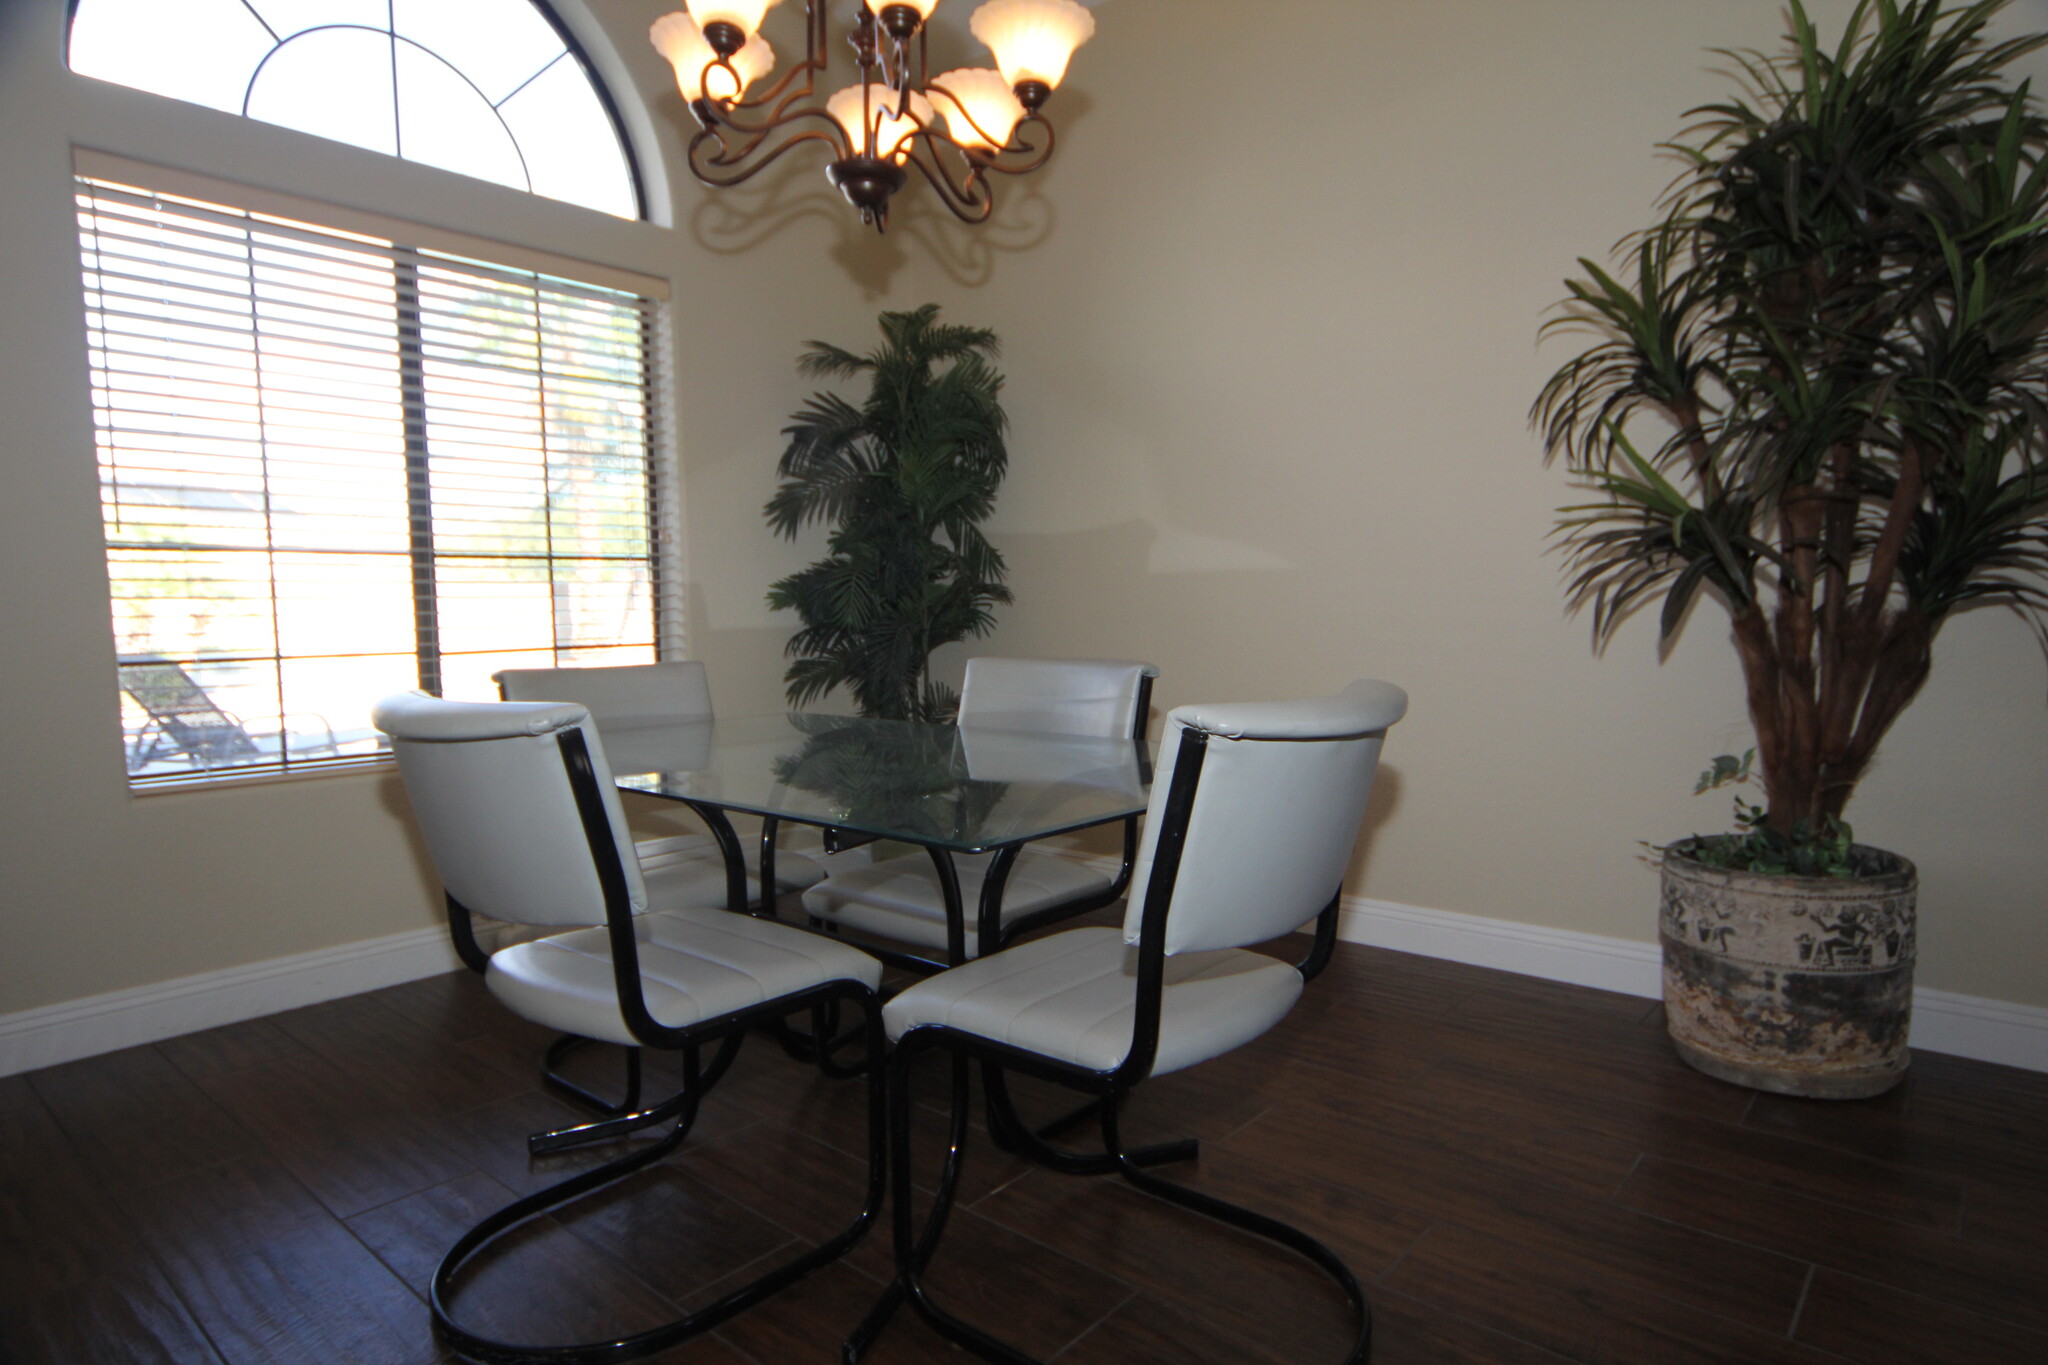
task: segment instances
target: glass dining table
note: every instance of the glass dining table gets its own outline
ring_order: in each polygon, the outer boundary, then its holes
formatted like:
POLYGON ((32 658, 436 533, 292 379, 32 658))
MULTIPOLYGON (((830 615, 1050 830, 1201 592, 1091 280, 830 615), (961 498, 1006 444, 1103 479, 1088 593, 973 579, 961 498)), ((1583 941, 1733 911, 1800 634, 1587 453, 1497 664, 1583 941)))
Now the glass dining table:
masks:
POLYGON ((1019 850, 1031 841, 1126 820, 1144 812, 1152 776, 1151 747, 1142 741, 793 712, 780 715, 680 722, 653 717, 608 719, 598 729, 618 787, 685 804, 702 816, 725 857, 729 909, 747 909, 747 859, 727 812, 761 816, 760 885, 774 886, 775 837, 783 820, 822 827, 829 850, 879 837, 926 849, 937 872, 947 914, 947 960, 941 964, 899 953, 882 956, 925 969, 965 962, 967 913, 953 856, 960 853, 992 853, 975 911, 980 943, 998 942, 1002 891, 1019 850))
MULTIPOLYGON (((1136 817, 1145 811, 1153 775, 1152 747, 1143 741, 790 712, 776 716, 691 722, 611 718, 598 727, 618 787, 684 803, 704 819, 725 855, 728 909, 747 911, 746 855, 726 813, 737 810, 761 817, 759 885, 774 886, 774 848, 781 820, 823 827, 828 848, 872 837, 921 845, 936 868, 948 919, 945 963, 863 944, 863 948, 895 964, 923 971, 965 963, 966 908, 953 858, 959 853, 992 853, 975 911, 978 944, 1000 943, 1002 890, 1020 849, 1031 841, 1122 821, 1126 874, 1135 855, 1136 817)), ((988 1130, 1001 1147, 1034 1146, 1094 1115, 1097 1100, 1032 1129, 1017 1112, 1000 1067, 983 1064, 988 1130)), ((948 1161, 957 1162, 962 1147, 968 1090, 966 1061, 957 1057, 951 1069, 952 1109, 948 1161)), ((783 1046, 800 1059, 823 1061, 839 1046, 832 1024, 820 1019, 810 1040, 782 1031, 783 1046)), ((867 1312, 852 1340, 869 1343, 903 1300, 901 1282, 893 1280, 867 1312)), ((1187 1139, 1134 1149, 1128 1159, 1146 1166, 1190 1158, 1196 1147, 1187 1139)))

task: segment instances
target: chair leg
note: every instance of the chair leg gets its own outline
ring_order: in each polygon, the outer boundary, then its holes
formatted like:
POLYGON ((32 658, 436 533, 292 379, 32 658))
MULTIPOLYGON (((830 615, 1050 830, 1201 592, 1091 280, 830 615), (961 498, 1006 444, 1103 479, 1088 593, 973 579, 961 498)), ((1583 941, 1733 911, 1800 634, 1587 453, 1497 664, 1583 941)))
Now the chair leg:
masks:
POLYGON ((865 1061, 850 1064, 842 1063, 835 1058, 838 1052, 861 1038, 861 1031, 857 1026, 840 1033, 838 1000, 813 1005, 811 1012, 811 1028, 807 1031, 797 1029, 785 1017, 763 1026, 791 1059, 806 1064, 815 1064, 828 1079, 851 1079, 865 1073, 865 1061))
POLYGON ((625 1049, 626 1087, 624 1098, 617 1103, 610 1102, 560 1074, 558 1068, 565 1057, 587 1045, 596 1045, 596 1040, 565 1032, 552 1041, 544 1051, 542 1063, 542 1082, 548 1089, 577 1105, 605 1118, 617 1117, 635 1111, 640 1103, 641 1077, 641 1049, 634 1047, 625 1049))
POLYGON ((651 1108, 559 1129, 530 1134, 527 1141, 529 1156, 551 1155, 586 1145, 615 1140, 637 1131, 678 1117, 688 1110, 693 1112, 698 1096, 679 1093, 651 1108))
POLYGON ((660 1351, 714 1328, 847 1252, 872 1225, 886 1196, 887 1150, 883 1096, 885 1042, 878 1002, 868 1001, 865 1035, 868 1057, 870 1163, 863 1205, 851 1223, 830 1239, 685 1317, 643 1332, 602 1341, 555 1345, 520 1345, 482 1338, 455 1323, 449 1305, 452 1283, 464 1265, 504 1233, 529 1220, 655 1163, 674 1151, 687 1134, 695 1118, 697 1102, 723 1063, 729 1066, 736 1033, 723 1044, 711 1071, 699 1075, 696 1048, 685 1050, 685 1084, 675 1101, 675 1128, 658 1142, 511 1203, 483 1220, 456 1242, 438 1266, 429 1287, 429 1306, 441 1340, 465 1357, 492 1365, 588 1365, 632 1359, 660 1351))
POLYGON ((859 1039, 859 1030, 850 1029, 844 1033, 839 1032, 839 1008, 836 1000, 812 1008, 812 1034, 816 1064, 828 1079, 851 1079, 862 1074, 866 1067, 865 1060, 849 1065, 838 1061, 835 1054, 848 1044, 859 1039))
MULTIPOLYGON (((1121 1102, 1121 1098, 1099 1096, 1034 1130, 1020 1118, 1008 1089, 1006 1073, 997 1063, 984 1062, 983 1075, 992 1138, 1005 1150, 1016 1152, 1041 1165, 1066 1174, 1093 1175, 1110 1174, 1120 1169, 1118 1158, 1109 1154, 1068 1152, 1050 1145, 1045 1139, 1095 1119, 1102 1106, 1121 1102)), ((1147 1167, 1195 1159, 1199 1156, 1199 1140, 1188 1138, 1137 1148, 1125 1154, 1123 1159, 1147 1167)))
MULTIPOLYGON (((527 1148, 532 1156, 548 1155, 598 1142, 610 1141, 674 1118, 716 1084, 734 1060, 745 1035, 737 1031, 723 1039, 710 1067, 693 1089, 688 1085, 657 1105, 639 1111, 625 1107, 637 1103, 640 1090, 640 1049, 629 1049, 629 1074, 628 1097, 624 1105, 613 1106, 599 1101, 592 1105, 610 1117, 586 1123, 529 1135, 527 1148)), ((566 1034, 548 1049, 551 1060, 561 1042, 581 1043, 589 1040, 566 1034)), ((692 1049, 690 1065, 694 1071, 695 1057, 692 1049)))
POLYGON ((429 1288, 429 1306, 439 1337, 464 1355, 486 1362, 554 1361, 577 1365, 630 1358, 668 1345, 668 1338, 637 1350, 621 1350, 642 1340, 637 1336, 612 1342, 550 1347, 526 1348, 481 1337, 457 1325, 448 1304, 452 1282, 465 1263, 499 1236, 530 1219, 661 1160, 680 1145, 694 1121, 697 1096, 686 1085, 672 1131, 657 1143, 576 1175, 516 1201, 491 1214, 458 1239, 439 1263, 429 1288))
POLYGON ((1312 1262, 1336 1283, 1351 1304, 1359 1325, 1350 1351, 1343 1359, 1343 1365, 1358 1365, 1369 1358, 1372 1332, 1371 1309, 1357 1280, 1341 1258, 1325 1244, 1289 1224, 1148 1173, 1122 1150, 1115 1103, 1105 1103, 1100 1111, 1105 1150, 1119 1160, 1118 1174, 1142 1192, 1282 1245, 1312 1262))

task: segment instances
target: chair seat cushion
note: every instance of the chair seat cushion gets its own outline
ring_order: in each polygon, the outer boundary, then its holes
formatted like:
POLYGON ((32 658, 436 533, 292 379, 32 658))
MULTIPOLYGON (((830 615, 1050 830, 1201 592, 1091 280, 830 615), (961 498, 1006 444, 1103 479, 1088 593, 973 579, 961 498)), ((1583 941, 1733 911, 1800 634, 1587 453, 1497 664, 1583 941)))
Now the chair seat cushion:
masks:
MULTIPOLYGON (((726 906, 726 869, 723 856, 707 836, 686 835, 640 842, 635 845, 651 908, 667 909, 726 906), (703 838, 708 848, 688 842, 703 838)), ((776 854, 776 879, 779 891, 799 890, 813 885, 825 877, 824 869, 814 860, 800 854, 776 854)), ((750 903, 760 900, 758 869, 746 875, 747 896, 750 903)))
MULTIPOLYGON (((946 925, 943 896, 931 858, 921 851, 913 855, 835 871, 803 894, 804 909, 818 919, 940 951, 946 947, 946 925)), ((1026 914, 1108 893, 1114 882, 1109 875, 1072 859, 1029 849, 1015 861, 1003 889, 1001 916, 1005 925, 1026 914)), ((975 924, 981 892, 993 854, 955 854, 955 861, 965 913, 969 957, 977 955, 975 924)))
POLYGON ((690 854, 719 856, 717 845, 712 836, 701 834, 681 834, 677 835, 635 839, 635 848, 644 862, 650 859, 681 854, 690 854))
MULTIPOLYGON (((634 920, 647 1009, 657 1022, 670 1027, 684 1027, 842 978, 876 988, 883 970, 879 961, 851 946, 788 924, 712 909, 652 912, 634 920)), ((505 1006, 531 1021, 559 1031, 631 1046, 638 1045, 619 1010, 608 933, 602 927, 573 930, 501 949, 490 958, 485 983, 505 1006)))
MULTIPOLYGON (((919 1025, 941 1024, 1096 1072, 1114 1070, 1129 1054, 1136 997, 1138 949, 1125 945, 1120 928, 1074 929, 1027 942, 939 974, 904 990, 884 1007, 884 1021, 892 1042, 919 1025)), ((1293 965, 1244 949, 1226 949, 1167 957, 1156 1061, 1150 1074, 1165 1074, 1224 1053, 1259 1036, 1282 1018, 1302 992, 1303 979, 1293 965)))

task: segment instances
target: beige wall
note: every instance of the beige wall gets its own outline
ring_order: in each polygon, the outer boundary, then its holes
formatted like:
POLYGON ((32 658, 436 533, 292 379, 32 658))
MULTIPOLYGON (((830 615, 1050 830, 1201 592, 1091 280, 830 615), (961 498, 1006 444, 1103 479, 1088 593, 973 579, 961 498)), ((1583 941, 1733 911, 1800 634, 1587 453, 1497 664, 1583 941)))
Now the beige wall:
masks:
MULTIPOLYGON (((1378 818, 1351 890, 1373 898, 1649 941, 1656 883, 1636 843, 1726 827, 1728 797, 1690 795, 1705 760, 1749 742, 1725 617, 1702 607, 1669 660, 1658 663, 1653 619, 1631 626, 1603 660, 1592 657, 1585 621, 1566 618, 1545 534, 1567 490, 1525 425, 1530 398, 1567 352, 1534 336, 1566 273, 1644 221, 1673 168, 1652 155, 1689 107, 1720 94, 1705 48, 1774 43, 1780 0, 1286 0, 1268 5, 1114 0, 1074 72, 1089 101, 1041 185, 1057 226, 1038 249, 1003 262, 985 284, 941 290, 950 309, 1000 328, 1007 346, 1016 466, 996 527, 1014 566, 1018 602, 995 645, 1021 653, 1131 653, 1161 664, 1160 701, 1310 694, 1367 673, 1409 688, 1412 713, 1389 741, 1378 818)), ((1988 612, 1957 621, 1940 640, 1936 678, 1893 736, 1851 814, 1861 834, 1916 858, 1924 874, 1921 982, 1938 988, 2048 1006, 2048 840, 2048 669, 2022 625, 1988 612)), ((2041 28, 2048 6, 2033 0, 2012 15, 2041 28)), ((1831 22, 1847 5, 1812 7, 1831 22)))
MULTIPOLYGON (((626 223, 73 77, 61 69, 62 0, 0 2, 0 566, 9 705, 0 709, 0 1013, 429 924, 434 910, 388 778, 354 777, 136 800, 123 786, 68 187, 75 143, 400 215, 472 227, 673 280, 692 644, 729 711, 774 697, 788 625, 762 606, 762 587, 818 548, 772 542, 759 523, 783 420, 806 391, 790 360, 807 337, 865 346, 875 310, 933 300, 1005 338, 1015 470, 994 530, 1013 563, 1018 602, 990 647, 1024 653, 1137 654, 1163 665, 1159 701, 1310 694, 1368 673, 1403 683, 1415 703, 1391 744, 1358 894, 1648 941, 1655 887, 1634 842, 1720 826, 1727 802, 1688 794, 1705 758, 1747 742, 1724 626, 1706 610, 1663 664, 1646 623, 1595 661, 1582 622, 1565 619, 1543 538, 1564 489, 1525 428, 1527 401, 1563 352, 1535 348, 1534 330, 1566 270, 1640 222, 1668 173, 1649 153, 1686 107, 1715 92, 1702 48, 1772 39, 1776 0, 1170 0, 1113 0, 1057 102, 1063 148, 1049 172, 1015 186, 991 229, 956 229, 913 190, 887 239, 860 231, 808 161, 741 195, 707 196, 677 169, 681 106, 642 36, 662 0, 559 5, 616 81, 653 96, 643 124, 675 189, 662 226, 626 223)), ((1943 637, 1935 682, 1900 727, 1853 813, 1863 834, 1915 856, 1924 871, 1923 985, 2048 1005, 2048 952, 2039 935, 2048 857, 2036 832, 2048 807, 2048 671, 2016 622, 1980 616, 1943 637)), ((2024 0, 2019 16, 2048 23, 2048 0, 2024 0)))

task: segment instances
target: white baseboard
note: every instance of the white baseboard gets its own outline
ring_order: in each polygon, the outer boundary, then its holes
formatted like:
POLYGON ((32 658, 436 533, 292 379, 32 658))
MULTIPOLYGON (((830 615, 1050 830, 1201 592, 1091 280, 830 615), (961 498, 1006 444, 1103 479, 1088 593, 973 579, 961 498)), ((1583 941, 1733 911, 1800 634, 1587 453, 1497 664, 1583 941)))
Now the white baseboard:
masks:
MULTIPOLYGON (((433 975, 459 966, 444 929, 433 927, 0 1016, 0 1077, 433 975)), ((1653 999, 1661 995, 1660 950, 1651 943, 1347 896, 1342 905, 1339 935, 1345 941, 1653 999)), ((2048 1009, 1923 988, 1916 989, 1912 1042, 1923 1049, 2048 1073, 2048 1009)), ((1114 873, 1112 860, 1084 859, 1114 873)))
POLYGON ((0 1016, 0 1077, 236 1022, 444 972, 460 966, 445 929, 431 927, 88 997, 0 1016))
MULTIPOLYGON (((1661 997, 1661 953, 1656 944, 1346 896, 1340 918, 1340 938, 1347 941, 1649 998, 1661 997)), ((2048 1009, 1916 987, 1910 1042, 1916 1048, 2048 1073, 2048 1009)))
POLYGON ((1913 1047, 2048 1073, 2048 1009, 1916 987, 1911 1033, 1913 1047))
POLYGON ((1339 938, 1346 941, 1648 998, 1661 998, 1661 955, 1657 944, 1347 896, 1340 911, 1339 938))
MULTIPOLYGON (((1661 951, 1656 944, 1346 895, 1340 911, 1340 940, 1652 999, 1661 998, 1661 951)), ((1911 1041, 1916 1048, 2048 1073, 2048 1009, 1919 987, 1915 989, 1911 1041)), ((1081 860, 1113 876, 1116 860, 1092 857, 1081 860)))

